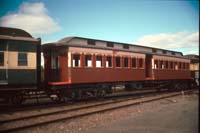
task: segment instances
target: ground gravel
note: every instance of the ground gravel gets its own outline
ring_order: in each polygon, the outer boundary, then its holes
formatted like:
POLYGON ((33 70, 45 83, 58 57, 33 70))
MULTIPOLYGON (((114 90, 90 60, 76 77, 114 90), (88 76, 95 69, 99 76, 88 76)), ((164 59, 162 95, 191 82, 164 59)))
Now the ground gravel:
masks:
POLYGON ((49 125, 36 128, 32 128, 25 130, 19 132, 34 133, 42 133, 46 132, 51 133, 73 133, 84 132, 92 128, 94 128, 98 126, 103 126, 105 127, 112 123, 113 123, 128 119, 135 116, 141 115, 146 112, 154 112, 163 111, 165 110, 161 110, 170 104, 180 103, 184 103, 185 100, 198 100, 198 94, 194 93, 196 94, 187 95, 183 95, 165 99, 148 103, 141 104, 136 106, 127 107, 125 108, 107 112, 99 114, 95 114, 90 116, 83 117, 81 118, 68 121, 55 123, 53 124, 49 124, 49 125))

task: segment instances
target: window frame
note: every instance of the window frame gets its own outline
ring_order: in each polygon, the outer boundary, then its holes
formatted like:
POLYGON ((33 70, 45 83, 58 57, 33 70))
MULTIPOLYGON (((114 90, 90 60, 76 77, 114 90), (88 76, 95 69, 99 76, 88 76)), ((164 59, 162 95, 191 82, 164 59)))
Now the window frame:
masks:
POLYGON ((179 64, 178 66, 179 63, 178 62, 174 62, 174 70, 179 70, 179 64))
POLYGON ((0 62, 0 66, 4 66, 5 65, 4 60, 5 62, 5 56, 4 51, 0 51, 0 58, 2 53, 3 57, 2 55, 3 59, 2 57, 2 62, 0 62))
POLYGON ((91 54, 87 54, 85 55, 84 56, 84 67, 87 68, 93 68, 93 55, 91 54), (91 66, 88 66, 88 61, 87 63, 87 67, 86 64, 86 56, 91 56, 91 66))
POLYGON ((156 59, 154 61, 154 69, 161 69, 159 67, 159 61, 160 60, 156 59), (156 64, 156 68, 155 67, 156 64), (157 62, 158 63, 156 63, 156 62, 157 62))
POLYGON ((54 52, 52 52, 51 57, 51 69, 58 69, 60 66, 58 58, 58 53, 54 52))
POLYGON ((123 58, 123 68, 125 68, 127 68, 125 69, 130 68, 129 65, 130 64, 129 57, 125 56, 123 58), (125 67, 125 63, 127 63, 127 66, 125 67), (125 62, 125 59, 127 59, 127 62, 125 62))
POLYGON ((186 64, 184 61, 182 65, 183 65, 183 70, 186 70, 186 66, 185 68, 186 64))
POLYGON ((80 68, 81 66, 81 54, 79 53, 73 53, 72 56, 72 67, 75 68, 80 68), (75 55, 79 55, 79 58, 80 62, 78 62, 78 66, 73 66, 77 63, 75 62, 76 63, 73 62, 74 58, 75 55))
POLYGON ((89 45, 95 46, 96 45, 96 41, 92 39, 88 39, 87 42, 88 46, 89 45))
POLYGON ((95 59, 95 64, 96 68, 103 68, 103 55, 96 55, 95 57, 96 61, 95 59), (99 67, 97 67, 97 57, 101 57, 101 66, 99 67))
POLYGON ((129 44, 123 44, 123 49, 129 49, 130 48, 129 44))
POLYGON ((157 49, 153 48, 152 47, 152 52, 155 53, 157 53, 157 49))
POLYGON ((181 70, 182 69, 181 65, 182 66, 181 64, 183 63, 179 62, 178 63, 178 70, 181 70))
POLYGON ((114 56, 109 55, 105 56, 105 68, 113 68, 113 57, 114 56), (109 62, 107 67, 107 65, 106 62, 107 64, 107 57, 110 57, 111 59, 111 67, 109 67, 109 62))
POLYGON ((174 61, 171 61, 170 69, 173 70, 174 70, 174 61))
POLYGON ((114 47, 114 43, 110 42, 107 42, 106 45, 108 47, 114 47))
POLYGON ((160 69, 165 69, 165 62, 164 64, 165 61, 164 60, 160 60, 160 69))
POLYGON ((167 50, 162 50, 163 55, 164 54, 167 54, 167 50))
POLYGON ((26 52, 18 52, 18 66, 28 66, 28 53, 26 52), (20 59, 20 53, 22 57, 24 55, 25 55, 25 59, 20 59), (24 63, 24 64, 23 65, 23 63, 24 63))
POLYGON ((190 63, 186 63, 186 70, 190 70, 190 63))
POLYGON ((135 57, 131 57, 131 68, 135 69, 139 68, 137 66, 137 58, 135 57), (135 68, 133 65, 133 59, 135 59, 135 68))
POLYGON ((140 69, 144 69, 144 58, 138 58, 138 63, 137 67, 140 69), (142 66, 140 66, 140 59, 142 62, 142 66))
POLYGON ((121 62, 122 58, 119 56, 115 56, 115 68, 122 68, 122 63, 121 62), (117 66, 117 59, 119 59, 119 66, 117 66))
POLYGON ((165 69, 169 69, 169 61, 167 60, 166 59, 164 65, 165 63, 165 69))

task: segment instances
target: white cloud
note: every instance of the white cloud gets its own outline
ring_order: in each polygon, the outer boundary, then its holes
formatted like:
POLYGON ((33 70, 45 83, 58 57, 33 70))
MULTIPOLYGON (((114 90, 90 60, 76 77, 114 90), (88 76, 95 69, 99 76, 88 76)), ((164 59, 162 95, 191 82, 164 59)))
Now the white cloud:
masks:
POLYGON ((61 29, 59 25, 55 22, 55 20, 48 15, 48 11, 44 4, 40 2, 36 3, 31 3, 25 2, 19 7, 18 11, 14 13, 10 13, 0 18, 0 26, 9 27, 20 28, 25 30, 30 33, 35 35, 48 34, 59 31, 61 29))
POLYGON ((58 42, 55 40, 48 40, 42 39, 42 44, 50 43, 54 42, 58 42))
POLYGON ((199 32, 195 32, 191 33, 187 32, 177 32, 179 33, 168 34, 164 33, 151 35, 147 35, 140 38, 135 42, 133 43, 135 44, 147 46, 161 48, 165 49, 182 48, 186 48, 197 47, 198 49, 199 39, 199 32))
POLYGON ((184 52, 187 54, 192 54, 199 55, 199 54, 198 50, 191 50, 184 52))

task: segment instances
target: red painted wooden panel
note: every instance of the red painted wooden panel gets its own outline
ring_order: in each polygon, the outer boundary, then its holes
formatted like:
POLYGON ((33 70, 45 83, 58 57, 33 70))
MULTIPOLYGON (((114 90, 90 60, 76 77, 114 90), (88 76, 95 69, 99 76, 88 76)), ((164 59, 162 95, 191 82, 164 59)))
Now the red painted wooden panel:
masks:
POLYGON ((112 69, 114 68, 72 68, 71 71, 71 82, 74 83, 86 83, 103 82, 107 82, 124 81, 142 80, 145 80, 145 76, 144 69, 132 69, 118 68, 112 69))
POLYGON ((44 56, 44 81, 47 82, 50 80, 51 76, 51 57, 49 56, 44 56))
POLYGON ((155 79, 157 80, 170 79, 189 79, 190 77, 190 71, 186 70, 154 70, 155 79))
POLYGON ((60 76, 59 74, 60 77, 59 78, 60 80, 58 81, 64 82, 68 81, 68 63, 67 56, 58 56, 59 60, 59 66, 60 64, 59 71, 60 76))

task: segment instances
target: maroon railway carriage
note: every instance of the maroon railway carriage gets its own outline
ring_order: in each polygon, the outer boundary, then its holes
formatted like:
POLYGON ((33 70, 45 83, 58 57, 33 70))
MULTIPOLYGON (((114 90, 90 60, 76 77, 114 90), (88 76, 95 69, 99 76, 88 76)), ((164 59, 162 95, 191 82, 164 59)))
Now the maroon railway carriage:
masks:
POLYGON ((183 57, 182 53, 178 52, 154 48, 141 46, 122 43, 99 40, 77 37, 67 37, 57 42, 45 44, 41 47, 44 55, 45 66, 44 71, 45 82, 51 90, 55 90, 56 94, 63 97, 82 97, 84 94, 97 95, 103 96, 106 92, 111 92, 113 86, 120 84, 124 85, 128 88, 133 88, 138 89, 143 87, 157 84, 158 85, 164 84, 171 87, 179 87, 186 88, 188 82, 184 82, 191 79, 190 75, 189 66, 190 60, 183 57))

